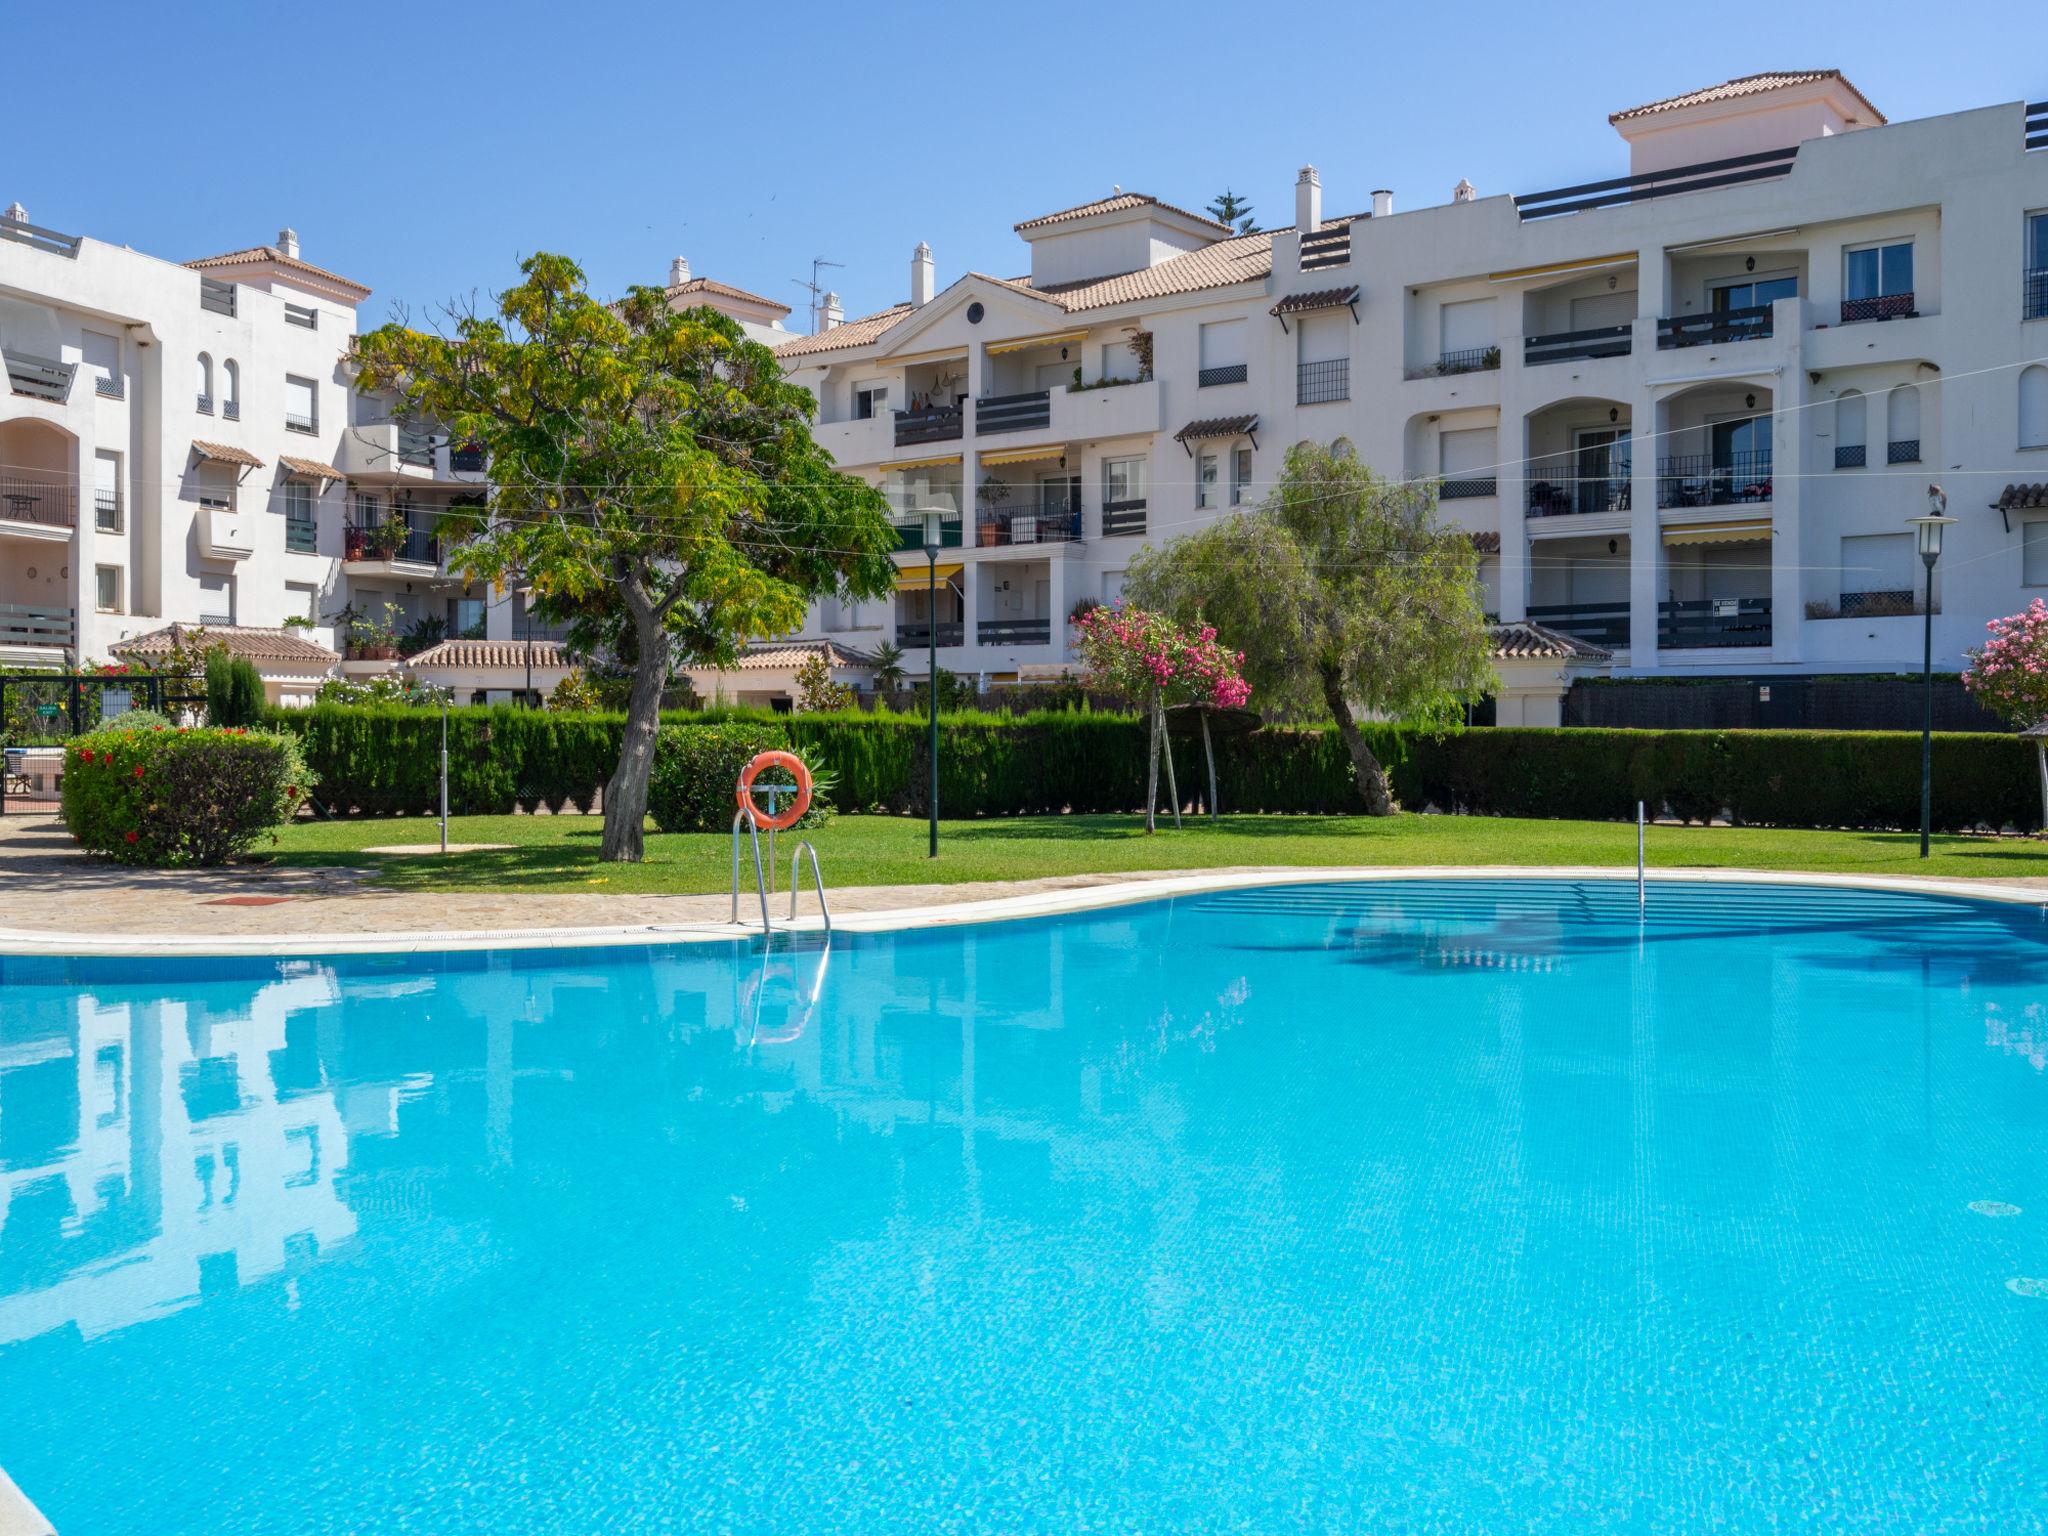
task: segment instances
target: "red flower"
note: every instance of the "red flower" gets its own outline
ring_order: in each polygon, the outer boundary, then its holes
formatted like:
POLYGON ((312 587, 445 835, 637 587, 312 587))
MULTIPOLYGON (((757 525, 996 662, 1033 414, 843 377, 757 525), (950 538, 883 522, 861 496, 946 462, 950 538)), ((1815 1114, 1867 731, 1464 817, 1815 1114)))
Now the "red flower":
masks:
POLYGON ((288 786, 286 791, 287 797, 295 799, 299 792, 296 786, 288 786))
POLYGON ((140 780, 144 775, 144 769, 142 765, 138 764, 134 770, 134 777, 140 780))
POLYGON ((125 841, 132 844, 138 841, 138 833, 132 830, 125 833, 125 841))

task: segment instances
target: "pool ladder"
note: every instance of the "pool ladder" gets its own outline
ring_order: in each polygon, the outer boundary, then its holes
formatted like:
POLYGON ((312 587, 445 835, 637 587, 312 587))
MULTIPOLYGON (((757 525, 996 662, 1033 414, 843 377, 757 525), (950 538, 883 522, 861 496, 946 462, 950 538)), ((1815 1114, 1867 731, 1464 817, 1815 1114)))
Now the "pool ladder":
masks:
MULTIPOLYGON (((768 873, 774 866, 774 832, 771 828, 768 859, 764 866, 758 825, 743 810, 735 814, 732 830, 732 873, 730 923, 739 923, 741 859, 740 834, 743 823, 750 834, 764 939, 773 933, 768 901, 771 890, 768 873)), ((804 855, 809 854, 814 884, 826 936, 832 935, 832 920, 820 864, 814 845, 807 839, 800 839, 793 848, 789 883, 790 899, 789 919, 793 921, 797 917, 801 866, 804 855)))

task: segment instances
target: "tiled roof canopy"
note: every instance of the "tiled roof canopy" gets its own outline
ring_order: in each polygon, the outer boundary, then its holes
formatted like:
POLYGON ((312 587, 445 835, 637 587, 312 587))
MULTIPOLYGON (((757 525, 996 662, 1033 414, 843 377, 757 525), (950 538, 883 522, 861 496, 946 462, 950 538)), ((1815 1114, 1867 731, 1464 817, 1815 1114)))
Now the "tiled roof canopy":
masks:
POLYGON ((1119 193, 1108 198, 1092 201, 1018 223, 1012 228, 1020 233, 1109 213, 1126 211, 1151 206, 1201 223, 1223 234, 1230 233, 1229 227, 1205 214, 1196 213, 1164 202, 1150 195, 1131 193, 1119 193))
POLYGON ((791 307, 774 299, 705 277, 695 277, 681 284, 667 286, 664 291, 670 299, 683 298, 700 293, 714 294, 743 301, 774 310, 783 316, 791 313, 791 307))
POLYGON ((284 455, 280 455, 280 465, 293 474, 328 480, 338 480, 346 478, 338 468, 320 461, 284 455))
POLYGON ((1617 123, 1663 112, 1755 95, 1777 89, 1827 80, 1837 80, 1870 110, 1874 123, 1883 124, 1888 120, 1838 69, 1768 72, 1738 78, 1610 114, 1610 123, 1617 123))
POLYGON ((182 642, 188 647, 196 642, 208 648, 218 645, 233 655, 256 661, 284 661, 326 667, 339 659, 339 654, 288 629, 227 626, 172 625, 115 643, 110 649, 115 655, 134 658, 168 657, 182 642))
POLYGON ((270 262, 289 270, 296 270, 348 289, 357 290, 361 298, 367 298, 371 291, 368 287, 334 272, 285 254, 280 248, 272 245, 262 245, 186 262, 185 266, 190 269, 204 271, 227 267, 238 267, 270 262))
POLYGON ((192 449, 202 459, 250 468, 262 468, 265 462, 247 450, 240 447, 201 440, 193 440, 192 449))
POLYGON ((1524 620, 1488 626, 1493 657, 1508 659, 1579 659, 1592 661, 1610 659, 1611 653, 1539 624, 1524 620))
POLYGON ((564 643, 558 640, 519 640, 459 639, 443 641, 413 656, 408 663, 409 668, 524 668, 530 660, 535 668, 558 668, 572 664, 564 643))
POLYGON ((810 353, 865 345, 877 339, 899 321, 912 312, 913 305, 902 303, 871 315, 847 321, 829 330, 795 338, 774 348, 778 357, 800 356, 810 353))
POLYGON ((1501 548, 1501 537, 1499 532, 1490 530, 1472 531, 1469 536, 1474 549, 1481 554, 1498 554, 1501 548))
POLYGON ((2048 483, 2020 483, 2006 485, 1994 507, 2001 511, 2041 509, 2048 508, 2048 483))
POLYGON ((778 643, 773 642, 746 647, 739 656, 734 666, 740 670, 769 670, 795 667, 813 655, 822 656, 828 667, 859 667, 876 665, 876 657, 827 640, 778 643))
POLYGON ((1184 444, 1198 440, 1234 437, 1248 434, 1256 430, 1259 419, 1256 413, 1201 419, 1190 422, 1175 434, 1175 440, 1184 444))
POLYGON ((1350 305, 1356 301, 1360 291, 1358 285, 1319 290, 1286 296, 1270 308, 1269 313, 1275 317, 1350 305))

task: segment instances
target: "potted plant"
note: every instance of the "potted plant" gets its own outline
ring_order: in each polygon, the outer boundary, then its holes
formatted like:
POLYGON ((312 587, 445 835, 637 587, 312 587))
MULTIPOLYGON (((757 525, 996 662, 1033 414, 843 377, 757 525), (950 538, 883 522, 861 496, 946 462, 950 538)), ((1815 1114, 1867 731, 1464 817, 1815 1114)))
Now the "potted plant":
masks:
POLYGON ((998 508, 1009 499, 1011 489, 1006 481, 991 477, 983 480, 977 488, 976 499, 981 508, 977 522, 977 542, 982 547, 994 547, 1001 543, 1003 517, 998 508))
POLYGON ((347 626, 347 658, 351 660, 398 660, 400 655, 400 641, 394 617, 400 612, 396 604, 386 603, 381 620, 365 614, 351 614, 347 626))

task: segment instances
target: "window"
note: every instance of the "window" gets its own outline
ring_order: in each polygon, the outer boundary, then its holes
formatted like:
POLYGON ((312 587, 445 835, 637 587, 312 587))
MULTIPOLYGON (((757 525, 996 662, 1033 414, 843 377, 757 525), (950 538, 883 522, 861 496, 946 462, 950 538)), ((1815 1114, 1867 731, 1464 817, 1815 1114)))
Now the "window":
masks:
POLYGON ((1845 250, 1843 298, 1840 317, 1844 323, 1909 315, 1914 312, 1914 266, 1912 241, 1903 241, 1845 250))
POLYGON ((2023 584, 2030 586, 2048 586, 2048 520, 2033 520, 2022 523, 2023 547, 2023 584))
POLYGON ((2048 318, 2048 210, 2028 214, 2023 277, 2023 319, 2048 318))
POLYGON ((194 485, 199 505, 204 508, 231 509, 235 506, 237 482, 230 467, 209 461, 201 464, 194 471, 194 485))
POLYGON ((1887 398, 1887 464, 1917 463, 1921 460, 1920 402, 1917 387, 1908 384, 1898 386, 1891 390, 1887 398))
POLYGON ((1711 310, 1715 313, 1766 306, 1782 298, 1797 297, 1798 281, 1796 275, 1782 275, 1764 278, 1744 278, 1712 285, 1710 292, 1711 310))
POLYGON ((1105 459, 1103 464, 1104 484, 1103 500, 1106 508, 1142 508, 1146 499, 1145 459, 1141 457, 1105 459))
POLYGON ((202 413, 211 414, 213 409, 213 368, 210 356, 202 351, 196 359, 196 409, 202 413))
POLYGON ((240 411, 239 382, 239 366, 232 358, 222 363, 222 402, 221 413, 224 418, 231 420, 239 419, 240 411))
POLYGON ((202 575, 199 580, 200 589, 199 622, 206 625, 231 626, 235 623, 235 585, 233 576, 221 575, 202 575))
POLYGON ((96 606, 101 613, 121 613, 121 569, 115 566, 101 565, 95 567, 96 606))
POLYGON ((314 553, 317 548, 317 525, 312 488, 306 481, 293 479, 284 483, 285 521, 285 547, 289 552, 314 553))
POLYGON ((123 526, 123 511, 121 495, 120 456, 114 453, 99 450, 95 456, 94 471, 95 527, 99 532, 119 533, 123 526))
POLYGON ((120 364, 120 343, 118 337, 85 329, 81 337, 81 358, 85 370, 93 376, 96 395, 106 398, 121 399, 124 393, 124 382, 120 364))
POLYGON ((1910 612, 1914 593, 1914 536, 1908 532, 1871 535, 1844 536, 1840 539, 1842 616, 1876 616, 1910 612))
POLYGON ((1834 463, 1836 469, 1864 467, 1866 460, 1866 400, 1861 393, 1852 389, 1844 392, 1836 401, 1834 463))
POLYGON ((1490 297, 1446 303, 1440 307, 1439 366, 1454 371, 1484 367, 1489 351, 1497 355, 1499 337, 1494 298, 1490 297))
POLYGON ((2048 448, 2048 366, 2036 364, 2022 371, 2019 382, 2019 447, 2024 448, 2048 448))
POLYGON ((1100 344, 1100 378, 1136 381, 1140 375, 1140 366, 1138 357, 1126 340, 1100 344))
POLYGON ((1345 315, 1303 316, 1297 326, 1297 404, 1304 405, 1348 400, 1348 366, 1352 324, 1345 315))
POLYGON ((318 606, 320 588, 317 584, 288 582, 285 584, 287 616, 302 617, 312 623, 319 621, 318 606))
POLYGON ((1199 454, 1197 462, 1197 507, 1210 508, 1218 504, 1219 461, 1217 453, 1212 450, 1204 450, 1199 454))
POLYGON ((1252 450, 1248 447, 1238 447, 1232 452, 1232 471, 1230 491, 1230 505, 1237 506, 1248 504, 1251 499, 1252 471, 1252 450))
POLYGON ((888 384, 881 382, 856 383, 853 387, 853 420, 868 420, 887 413, 889 391, 888 384))
POLYGON ((1490 496, 1497 494, 1497 428, 1490 427, 1444 430, 1439 437, 1439 469, 1442 479, 1440 499, 1446 500, 1490 496))
POLYGON ((1247 324, 1243 319, 1202 324, 1199 329, 1199 364, 1198 387, 1246 382, 1247 376, 1247 324))
POLYGON ((287 374, 285 382, 285 424, 288 430, 310 433, 317 432, 317 387, 314 381, 287 374))

